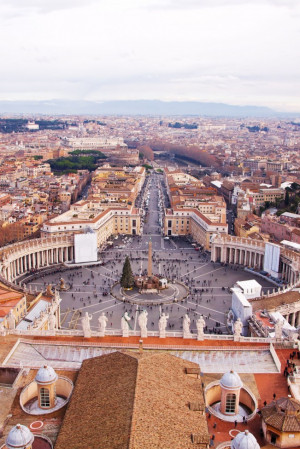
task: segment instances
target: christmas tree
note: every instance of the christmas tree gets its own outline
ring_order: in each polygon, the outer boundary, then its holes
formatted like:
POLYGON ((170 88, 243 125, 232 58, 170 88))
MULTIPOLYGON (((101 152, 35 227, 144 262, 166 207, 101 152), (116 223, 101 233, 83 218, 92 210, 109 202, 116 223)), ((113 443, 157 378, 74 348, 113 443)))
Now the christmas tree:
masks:
POLYGON ((130 261, 128 256, 127 255, 124 263, 121 280, 120 282, 122 287, 125 288, 132 288, 134 285, 134 278, 131 267, 130 261))

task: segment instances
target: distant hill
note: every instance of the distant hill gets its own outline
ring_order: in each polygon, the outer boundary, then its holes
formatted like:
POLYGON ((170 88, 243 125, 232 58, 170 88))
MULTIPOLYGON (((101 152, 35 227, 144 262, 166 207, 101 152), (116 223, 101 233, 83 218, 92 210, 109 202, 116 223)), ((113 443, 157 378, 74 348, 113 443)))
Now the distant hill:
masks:
POLYGON ((238 106, 219 103, 189 102, 183 102, 175 101, 167 102, 156 100, 135 100, 94 102, 84 101, 57 100, 49 101, 0 101, 0 113, 32 114, 75 115, 148 115, 177 116, 188 115, 218 117, 255 117, 296 116, 300 114, 292 114, 280 113, 266 107, 248 106, 238 106))

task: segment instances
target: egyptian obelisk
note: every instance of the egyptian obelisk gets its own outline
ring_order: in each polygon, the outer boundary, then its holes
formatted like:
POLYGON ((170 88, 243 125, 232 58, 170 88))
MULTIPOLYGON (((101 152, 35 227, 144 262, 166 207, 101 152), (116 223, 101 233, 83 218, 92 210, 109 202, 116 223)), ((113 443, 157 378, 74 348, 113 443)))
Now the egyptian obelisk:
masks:
POLYGON ((148 277, 151 277, 152 275, 152 245, 151 236, 149 241, 148 248, 148 277))

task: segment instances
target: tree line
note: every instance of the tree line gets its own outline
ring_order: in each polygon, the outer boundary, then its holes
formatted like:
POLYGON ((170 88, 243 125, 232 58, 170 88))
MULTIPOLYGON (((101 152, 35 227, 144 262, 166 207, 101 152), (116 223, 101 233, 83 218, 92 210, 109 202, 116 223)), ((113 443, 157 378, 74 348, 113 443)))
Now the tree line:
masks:
POLYGON ((67 157, 62 157, 54 159, 51 159, 47 161, 50 165, 52 171, 56 174, 60 174, 77 173, 78 170, 85 170, 92 171, 96 170, 99 165, 99 161, 104 159, 107 157, 103 153, 99 152, 101 154, 93 155, 95 154, 85 155, 71 155, 67 157))

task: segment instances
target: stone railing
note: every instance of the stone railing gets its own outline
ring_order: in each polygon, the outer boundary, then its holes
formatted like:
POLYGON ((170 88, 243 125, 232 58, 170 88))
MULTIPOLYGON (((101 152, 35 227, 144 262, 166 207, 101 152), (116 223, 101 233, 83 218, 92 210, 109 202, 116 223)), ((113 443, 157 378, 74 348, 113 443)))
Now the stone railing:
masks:
MULTIPOLYGON (((283 287, 279 287, 277 291, 270 293, 268 290, 267 294, 254 298, 253 298, 249 301, 252 302, 267 298, 270 298, 278 296, 279 294, 283 294, 287 293, 300 286, 300 278, 298 279, 297 279, 295 283, 287 285, 288 286, 283 287)), ((268 280, 268 282, 272 282, 268 277, 262 276, 260 276, 268 280)), ((256 275, 260 275, 257 273, 247 269, 244 270, 254 273, 256 275)))
POLYGON ((243 237, 234 236, 227 234, 223 234, 216 237, 215 238, 212 243, 215 244, 230 244, 243 245, 247 248, 252 247, 258 247, 264 249, 265 247, 265 242, 263 242, 249 238, 243 237))
MULTIPOLYGON (((6 334, 9 334, 22 336, 57 336, 84 337, 83 330, 64 329, 48 330, 44 330, 34 329, 28 330, 6 329, 6 334)), ((272 338, 254 337, 243 337, 241 336, 238 341, 244 343, 260 343, 267 344, 276 342, 276 340, 272 338)), ((230 341, 234 342, 234 335, 204 334, 204 340, 230 341)), ((107 329, 103 338, 113 336, 118 336, 122 337, 122 329, 107 329)), ((182 331, 166 331, 166 338, 182 338, 184 342, 182 331)), ((129 337, 141 337, 140 330, 129 330, 129 337)), ((148 330, 147 337, 159 337, 159 331, 152 331, 148 330)), ((91 337, 99 337, 99 331, 91 331, 91 337)), ((189 339, 197 340, 197 334, 191 334, 189 339)), ((165 341, 162 337, 161 342, 165 341)))

